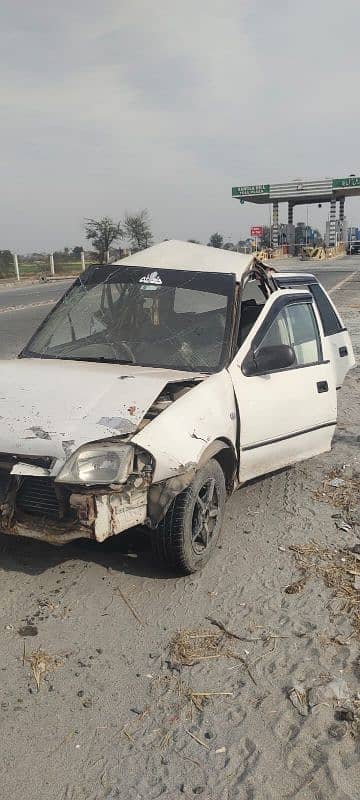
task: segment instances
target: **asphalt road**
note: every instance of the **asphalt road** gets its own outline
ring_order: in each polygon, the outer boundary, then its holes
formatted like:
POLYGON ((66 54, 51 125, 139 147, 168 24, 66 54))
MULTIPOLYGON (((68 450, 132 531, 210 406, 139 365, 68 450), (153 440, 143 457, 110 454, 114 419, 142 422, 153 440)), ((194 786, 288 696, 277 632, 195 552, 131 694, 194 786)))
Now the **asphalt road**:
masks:
POLYGON ((315 275, 327 291, 332 289, 345 278, 349 275, 356 273, 360 274, 360 256, 356 255, 334 260, 333 262, 319 262, 308 260, 298 260, 293 259, 286 261, 279 259, 271 262, 279 271, 290 272, 307 272, 315 275))
MULTIPOLYGON (((10 358, 15 356, 29 339, 31 335, 50 310, 53 304, 59 299, 71 283, 68 279, 52 283, 46 282, 7 287, 0 287, 0 358, 10 358)), ((295 272, 310 272, 316 275, 323 284, 327 290, 332 289, 347 277, 356 272, 360 273, 360 255, 338 259, 330 264, 322 264, 309 261, 283 261, 272 262, 279 270, 295 272)))
POLYGON ((72 282, 68 280, 52 282, 45 282, 8 287, 0 287, 0 357, 10 358, 18 353, 44 318, 49 312, 54 303, 59 299, 72 282))
POLYGON ((32 305, 36 305, 45 303, 52 304, 62 295, 66 288, 70 285, 71 281, 67 280, 57 280, 53 282, 39 282, 32 284, 21 284, 17 286, 8 286, 0 287, 0 311, 9 308, 32 305))

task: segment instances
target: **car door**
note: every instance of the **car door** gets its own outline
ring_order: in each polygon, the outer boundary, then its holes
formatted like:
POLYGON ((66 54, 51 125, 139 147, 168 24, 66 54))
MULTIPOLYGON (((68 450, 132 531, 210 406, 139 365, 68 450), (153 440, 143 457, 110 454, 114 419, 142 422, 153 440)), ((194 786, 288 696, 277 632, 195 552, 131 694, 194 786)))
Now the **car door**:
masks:
POLYGON ((335 374, 332 364, 324 356, 324 338, 321 332, 319 316, 312 295, 303 291, 278 290, 269 297, 254 325, 242 343, 229 368, 238 405, 240 433, 239 479, 241 483, 258 476, 330 449, 336 422, 337 404, 335 374), (248 367, 264 348, 275 348, 279 345, 292 348, 295 360, 291 366, 270 368, 262 372, 251 371, 248 367))
POLYGON ((327 349, 327 354, 334 366, 336 374, 336 384, 337 388, 341 387, 348 371, 355 365, 355 359, 352 345, 349 333, 347 329, 344 325, 332 301, 320 283, 312 283, 309 288, 315 299, 323 327, 327 349))
POLYGON ((342 386, 347 373, 355 364, 355 359, 352 345, 349 333, 347 329, 344 325, 334 304, 322 285, 318 282, 314 276, 297 274, 291 277, 289 276, 275 276, 277 285, 288 288, 298 288, 302 285, 308 289, 312 294, 316 302, 325 338, 325 346, 326 354, 333 364, 336 374, 336 385, 338 389, 342 386))

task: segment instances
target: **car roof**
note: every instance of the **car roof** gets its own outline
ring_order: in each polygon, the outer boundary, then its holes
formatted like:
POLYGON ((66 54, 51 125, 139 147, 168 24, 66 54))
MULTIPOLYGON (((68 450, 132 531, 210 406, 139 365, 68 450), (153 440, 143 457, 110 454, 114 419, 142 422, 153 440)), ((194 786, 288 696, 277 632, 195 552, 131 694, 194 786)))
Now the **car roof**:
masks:
POLYGON ((255 262, 254 254, 244 254, 203 245, 177 240, 167 240, 161 243, 114 262, 112 264, 183 270, 192 270, 219 273, 235 274, 237 282, 241 280, 244 275, 255 262))

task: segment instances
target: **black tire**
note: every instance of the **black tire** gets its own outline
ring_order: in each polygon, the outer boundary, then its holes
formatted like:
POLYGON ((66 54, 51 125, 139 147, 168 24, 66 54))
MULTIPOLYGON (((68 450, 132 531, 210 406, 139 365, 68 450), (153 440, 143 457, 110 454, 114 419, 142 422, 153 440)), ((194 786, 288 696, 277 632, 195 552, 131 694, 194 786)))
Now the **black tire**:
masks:
POLYGON ((163 520, 152 534, 153 552, 157 561, 170 566, 180 574, 188 574, 201 570, 210 558, 217 544, 221 531, 226 499, 226 490, 224 473, 216 460, 212 459, 198 471, 190 486, 175 498, 163 520))

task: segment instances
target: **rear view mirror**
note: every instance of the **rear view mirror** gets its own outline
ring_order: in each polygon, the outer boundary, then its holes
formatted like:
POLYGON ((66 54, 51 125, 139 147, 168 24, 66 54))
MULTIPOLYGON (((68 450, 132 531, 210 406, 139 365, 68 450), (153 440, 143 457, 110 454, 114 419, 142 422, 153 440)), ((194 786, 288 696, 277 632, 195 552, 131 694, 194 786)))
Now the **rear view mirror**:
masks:
POLYGON ((243 373, 247 376, 259 374, 263 374, 268 372, 287 368, 291 366, 295 363, 296 359, 295 351, 291 346, 285 345, 277 345, 260 348, 249 353, 243 364, 243 373))

